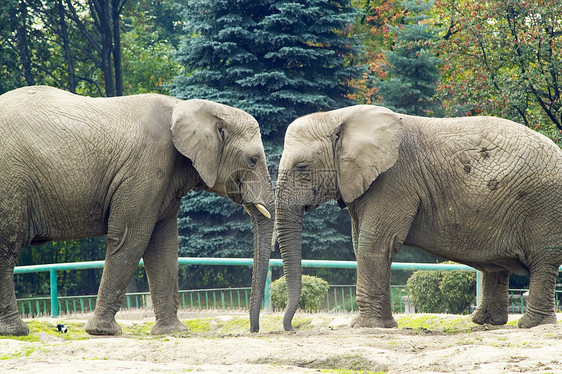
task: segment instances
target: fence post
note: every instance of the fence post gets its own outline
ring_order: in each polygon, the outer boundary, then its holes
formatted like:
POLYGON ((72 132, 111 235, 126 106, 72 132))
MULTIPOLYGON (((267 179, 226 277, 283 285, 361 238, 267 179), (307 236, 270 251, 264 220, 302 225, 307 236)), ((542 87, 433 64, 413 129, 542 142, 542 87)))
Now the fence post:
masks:
POLYGON ((270 290, 271 286, 272 270, 271 266, 269 266, 268 269, 265 287, 264 292, 264 311, 267 313, 272 313, 273 311, 273 306, 272 306, 270 290))
POLYGON ((476 302, 477 308, 480 304, 481 293, 482 287, 482 273, 481 271, 477 271, 476 280, 476 302))
POLYGON ((51 317, 56 317, 59 315, 58 306, 58 293, 57 278, 56 269, 52 268, 49 270, 50 274, 50 285, 51 307, 51 317))

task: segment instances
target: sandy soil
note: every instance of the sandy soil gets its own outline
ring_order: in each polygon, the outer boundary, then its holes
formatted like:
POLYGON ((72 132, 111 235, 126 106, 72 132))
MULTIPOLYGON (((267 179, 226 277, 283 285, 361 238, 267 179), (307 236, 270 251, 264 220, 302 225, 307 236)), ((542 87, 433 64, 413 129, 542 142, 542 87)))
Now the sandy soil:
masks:
MULTIPOLYGON (((39 332, 39 341, 32 342, 0 338, 0 373, 180 373, 185 372, 208 373, 262 373, 267 374, 292 373, 411 373, 562 373, 562 322, 556 325, 546 325, 526 330, 507 325, 499 327, 477 326, 469 322, 467 316, 433 315, 396 315, 400 329, 355 329, 346 327, 352 317, 345 315, 297 315, 298 332, 293 334, 282 332, 281 315, 263 316, 266 321, 265 333, 247 334, 247 316, 238 314, 222 315, 208 312, 197 316, 210 326, 207 331, 164 337, 124 333, 121 337, 88 337, 84 335, 71 340, 64 340, 56 333, 39 332)), ((137 317, 123 316, 117 321, 124 325, 139 325, 143 329, 148 329, 137 317)), ((61 321, 45 319, 45 323, 53 325, 61 321)), ((71 325, 73 320, 61 320, 71 325)), ((562 321, 562 313, 557 320, 562 321)))

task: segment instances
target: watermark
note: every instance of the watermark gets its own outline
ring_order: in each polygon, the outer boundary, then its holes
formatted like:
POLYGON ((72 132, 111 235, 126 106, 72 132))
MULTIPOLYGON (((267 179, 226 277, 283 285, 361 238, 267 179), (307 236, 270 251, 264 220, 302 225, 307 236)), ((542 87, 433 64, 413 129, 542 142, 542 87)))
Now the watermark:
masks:
MULTIPOLYGON (((326 202, 337 196, 338 192, 338 176, 335 169, 302 170, 298 168, 286 170, 280 170, 277 168, 269 168, 269 172, 273 185, 277 191, 277 197, 295 204, 318 205, 326 202)), ((263 176, 252 170, 244 169, 238 169, 229 173, 225 184, 227 196, 232 197, 244 195, 244 200, 250 201, 259 199, 264 187, 264 183, 263 176)))
POLYGON ((336 170, 332 169, 304 170, 298 169, 282 170, 280 172, 276 187, 276 197, 290 205, 315 207, 334 199, 338 194, 338 176, 336 170))

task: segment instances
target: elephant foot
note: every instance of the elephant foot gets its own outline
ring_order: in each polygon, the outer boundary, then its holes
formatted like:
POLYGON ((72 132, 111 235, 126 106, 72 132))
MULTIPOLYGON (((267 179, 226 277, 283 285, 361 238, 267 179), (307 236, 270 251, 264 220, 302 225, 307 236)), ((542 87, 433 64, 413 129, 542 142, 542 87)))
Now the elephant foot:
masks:
POLYGON ((484 308, 479 308, 473 312, 471 318, 473 322, 482 325, 486 324, 497 325, 502 325, 507 323, 508 317, 507 310, 504 312, 499 312, 491 313, 488 309, 484 308))
POLYGON ((121 335, 122 333, 121 327, 117 324, 113 316, 111 317, 103 317, 96 315, 86 322, 85 331, 91 335, 121 335))
POLYGON ((0 321, 0 335, 4 336, 8 335, 15 336, 24 336, 29 334, 29 328, 25 322, 23 322, 19 317, 13 320, 5 321, 0 321))
POLYGON ((156 322, 150 331, 151 335, 164 335, 171 334, 179 332, 185 332, 190 331, 185 324, 184 324, 176 318, 165 322, 160 320, 156 321, 156 322))
POLYGON ((518 321, 518 328, 531 328, 539 325, 546 324, 557 324, 557 319, 556 314, 540 315, 533 313, 526 312, 518 321))
POLYGON ((396 320, 392 317, 388 319, 372 318, 374 317, 368 318, 360 316, 355 317, 350 324, 351 327, 367 327, 390 328, 394 328, 398 327, 396 320))

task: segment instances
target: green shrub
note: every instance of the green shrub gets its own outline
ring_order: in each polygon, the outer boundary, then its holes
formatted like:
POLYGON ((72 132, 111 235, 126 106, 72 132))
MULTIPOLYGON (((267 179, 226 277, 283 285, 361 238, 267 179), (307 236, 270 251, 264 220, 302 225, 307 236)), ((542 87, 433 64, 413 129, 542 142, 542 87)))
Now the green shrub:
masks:
POLYGON ((446 313, 459 314, 468 313, 470 304, 475 302, 476 282, 476 275, 474 272, 456 271, 430 271, 422 270, 414 272, 407 282, 416 310, 420 312, 431 313, 446 313))
MULTIPOLYGON (((303 275, 302 278, 302 283, 301 294, 299 302, 299 307, 304 310, 309 311, 318 311, 320 307, 321 302, 325 296, 329 288, 328 282, 318 277, 303 275)), ((288 292, 285 277, 284 276, 271 283, 271 297, 274 307, 279 309, 283 309, 287 306, 288 292)))

